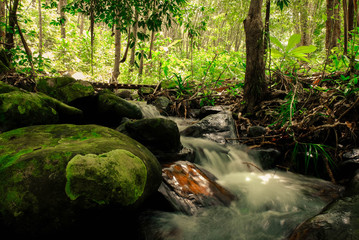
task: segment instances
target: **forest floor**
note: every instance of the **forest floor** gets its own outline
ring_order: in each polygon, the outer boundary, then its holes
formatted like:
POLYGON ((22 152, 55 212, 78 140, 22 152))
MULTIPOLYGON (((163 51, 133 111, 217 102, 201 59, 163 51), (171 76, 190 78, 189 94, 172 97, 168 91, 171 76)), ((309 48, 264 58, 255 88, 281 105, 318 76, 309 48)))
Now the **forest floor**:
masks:
MULTIPOLYGON (((359 117, 359 100, 357 83, 352 74, 340 72, 328 75, 321 74, 304 76, 285 75, 280 72, 275 72, 271 77, 272 84, 268 95, 262 103, 258 105, 253 114, 247 113, 243 115, 243 94, 234 96, 226 91, 226 87, 215 89, 210 97, 215 100, 212 105, 225 105, 230 107, 237 125, 239 142, 253 148, 276 148, 282 153, 282 160, 278 167, 321 177, 335 182, 337 178, 346 178, 338 169, 343 161, 343 154, 357 147, 357 137, 359 130, 357 124, 359 117), (261 126, 266 128, 266 135, 251 137, 246 134, 250 126, 261 126)), ((163 95, 171 98, 173 102, 172 114, 184 117, 189 117, 191 113, 191 108, 199 108, 201 98, 195 94, 183 94, 179 97, 174 94, 173 90, 164 89, 155 93, 156 96, 151 96, 146 100, 163 95)))

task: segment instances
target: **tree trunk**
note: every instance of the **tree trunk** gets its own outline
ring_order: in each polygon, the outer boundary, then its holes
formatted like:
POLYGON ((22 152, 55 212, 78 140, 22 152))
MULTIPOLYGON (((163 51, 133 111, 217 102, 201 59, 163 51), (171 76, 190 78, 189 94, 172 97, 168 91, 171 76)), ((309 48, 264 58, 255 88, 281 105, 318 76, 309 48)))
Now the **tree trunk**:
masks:
MULTIPOLYGON (((0 0, 0 21, 4 23, 5 23, 6 19, 6 14, 5 7, 6 5, 5 0, 0 0)), ((0 40, 1 42, 5 42, 5 38, 6 28, 4 26, 0 26, 0 40)))
MULTIPOLYGON (((8 29, 6 33, 6 43, 5 47, 7 50, 11 50, 14 46, 14 36, 16 21, 16 17, 19 1, 20 0, 14 0, 12 6, 10 4, 9 17, 9 22, 8 29)), ((11 59, 11 56, 8 58, 11 59)))
POLYGON ((83 13, 79 13, 80 15, 80 24, 79 22, 80 30, 80 36, 84 35, 83 34, 84 28, 84 14, 83 13))
POLYGON ((116 24, 115 29, 115 60, 114 64, 113 75, 111 81, 112 82, 116 82, 118 77, 120 73, 119 69, 121 57, 121 30, 119 24, 116 24))
POLYGON ((41 4, 41 0, 38 0, 38 4, 39 20, 39 47, 38 45, 39 51, 39 57, 42 57, 42 53, 43 39, 43 34, 42 27, 43 29, 42 22, 42 17, 41 4))
POLYGON ((309 25, 309 1, 307 0, 302 0, 301 5, 300 24, 301 40, 300 45, 302 46, 306 46, 310 45, 311 39, 310 40, 309 25))
POLYGON ((344 33, 344 50, 343 54, 346 55, 348 54, 348 7, 347 0, 342 0, 343 2, 343 13, 344 33))
POLYGON ((269 42, 270 32, 269 33, 270 27, 270 16, 271 0, 267 0, 266 3, 266 11, 265 22, 265 26, 264 43, 264 53, 266 54, 269 42))
POLYGON ((263 28, 263 24, 261 14, 263 0, 251 0, 248 15, 244 22, 244 26, 246 38, 246 70, 245 74, 244 95, 244 99, 246 102, 247 112, 253 112, 255 107, 259 103, 260 103, 266 93, 265 71, 264 58, 263 28))
POLYGON ((337 46, 338 44, 338 40, 340 36, 340 22, 339 13, 340 7, 339 0, 327 0, 327 7, 326 12, 327 10, 326 31, 326 48, 328 52, 333 48, 337 46))
POLYGON ((135 23, 133 27, 133 47, 131 49, 130 67, 130 71, 134 71, 133 70, 135 62, 135 56, 137 40, 138 24, 139 15, 137 9, 135 12, 135 23))
POLYGON ((65 26, 66 24, 66 20, 65 11, 64 13, 63 9, 67 4, 67 0, 59 0, 59 6, 61 22, 61 38, 66 38, 66 30, 65 26))

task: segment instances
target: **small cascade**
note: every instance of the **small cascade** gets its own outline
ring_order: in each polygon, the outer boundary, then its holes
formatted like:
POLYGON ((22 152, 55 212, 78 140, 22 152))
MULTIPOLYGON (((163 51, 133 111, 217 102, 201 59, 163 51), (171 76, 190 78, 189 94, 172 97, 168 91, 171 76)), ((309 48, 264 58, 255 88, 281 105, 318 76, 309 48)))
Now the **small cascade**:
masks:
POLYGON ((226 240, 231 239, 264 240, 283 239, 300 223, 306 219, 318 213, 330 201, 339 196, 340 189, 334 185, 326 181, 285 172, 269 171, 263 171, 258 163, 250 157, 244 147, 232 146, 223 146, 211 141, 197 138, 182 137, 181 141, 184 146, 193 149, 196 154, 195 165, 215 175, 218 183, 235 195, 236 199, 229 205, 217 205, 204 208, 196 214, 191 216, 180 213, 158 212, 152 216, 152 230, 155 229, 156 235, 164 239, 201 239, 226 240), (322 196, 318 192, 324 193, 322 196))
POLYGON ((137 105, 140 109, 142 113, 144 118, 158 118, 162 117, 160 113, 154 105, 148 104, 145 102, 137 101, 133 101, 133 103, 137 105))

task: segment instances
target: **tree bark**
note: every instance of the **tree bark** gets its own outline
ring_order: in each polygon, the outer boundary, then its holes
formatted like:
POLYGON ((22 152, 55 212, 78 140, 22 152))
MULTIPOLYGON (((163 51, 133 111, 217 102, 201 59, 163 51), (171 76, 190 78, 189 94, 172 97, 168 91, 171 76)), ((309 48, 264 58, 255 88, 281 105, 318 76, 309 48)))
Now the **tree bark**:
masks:
POLYGON ((261 102, 264 97, 266 93, 265 71, 264 56, 263 28, 263 24, 261 14, 263 0, 251 0, 248 15, 244 22, 244 26, 246 38, 246 70, 245 74, 244 95, 244 99, 246 102, 247 112, 253 112, 256 105, 261 102))
POLYGON ((139 15, 137 9, 135 12, 135 23, 133 27, 133 47, 131 49, 130 67, 130 71, 134 71, 133 70, 135 62, 135 56, 137 40, 138 24, 139 15))
MULTIPOLYGON (((6 3, 5 5, 5 0, 0 0, 0 21, 4 23, 5 23, 6 19, 6 13, 5 9, 6 3)), ((5 42, 5 38, 6 28, 2 26, 0 28, 0 40, 1 42, 5 42)))
POLYGON ((116 82, 118 77, 120 73, 119 69, 121 57, 121 30, 119 24, 116 24, 115 29, 115 60, 114 64, 113 75, 111 81, 112 82, 116 82))
POLYGON ((340 36, 340 22, 339 13, 340 7, 339 0, 327 0, 327 7, 326 12, 327 10, 326 31, 326 48, 328 52, 333 48, 337 46, 338 44, 338 40, 340 36))
POLYGON ((38 45, 39 51, 39 57, 42 57, 42 53, 43 39, 43 34, 42 27, 43 29, 42 22, 42 17, 41 4, 41 0, 38 0, 38 5, 39 21, 39 47, 38 45))
POLYGON ((346 55, 348 55, 348 7, 347 0, 342 0, 343 2, 343 13, 344 33, 344 50, 343 54, 346 55))
POLYGON ((310 40, 309 25, 309 1, 307 0, 302 0, 301 5, 300 24, 301 40, 300 45, 302 46, 306 46, 310 45, 311 39, 310 40))
MULTIPOLYGON (((16 17, 19 1, 20 0, 14 0, 12 5, 10 5, 9 16, 9 21, 8 30, 6 33, 6 43, 5 47, 7 50, 11 50, 14 46, 14 36, 16 21, 16 17)), ((11 59, 11 56, 8 58, 11 59)))
POLYGON ((59 6, 61 21, 61 38, 66 38, 66 30, 65 26, 66 24, 66 20, 65 11, 64 13, 63 9, 67 4, 67 0, 59 0, 59 6))

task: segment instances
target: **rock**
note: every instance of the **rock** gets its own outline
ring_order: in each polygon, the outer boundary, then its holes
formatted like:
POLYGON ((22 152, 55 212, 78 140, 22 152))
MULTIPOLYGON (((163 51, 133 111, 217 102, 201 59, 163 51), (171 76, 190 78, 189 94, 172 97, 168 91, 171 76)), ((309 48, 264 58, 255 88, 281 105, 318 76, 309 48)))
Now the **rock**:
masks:
POLYGON ((343 162, 341 162, 338 166, 337 176, 335 176, 339 179, 349 180, 354 177, 355 173, 359 168, 359 149, 353 149, 343 154, 343 162))
POLYGON ((325 240, 338 240, 336 239, 346 240, 359 239, 359 171, 352 180, 344 193, 344 197, 330 203, 317 215, 307 220, 298 226, 291 234, 288 238, 290 240, 325 240))
POLYGON ((162 115, 168 115, 167 113, 170 107, 171 102, 168 98, 164 96, 159 96, 161 97, 156 98, 152 103, 158 110, 161 114, 162 115))
POLYGON ((359 149, 353 149, 343 154, 343 158, 346 159, 359 159, 359 149))
POLYGON ((131 122, 127 122, 119 126, 117 130, 140 142, 156 155, 164 153, 177 153, 182 149, 182 145, 180 141, 180 136, 179 131, 177 125, 174 121, 168 119, 160 118, 151 118, 145 119, 138 120, 131 122))
POLYGON ((13 231, 32 234, 38 231, 45 233, 53 232, 68 227, 77 222, 85 221, 92 224, 98 222, 96 214, 106 212, 110 214, 111 219, 121 220, 121 211, 139 207, 149 196, 156 192, 161 182, 161 167, 152 153, 141 144, 123 134, 111 129, 95 125, 76 125, 64 124, 62 125, 42 125, 16 129, 0 134, 0 219, 5 226, 13 231))
POLYGON ((171 204, 175 210, 183 212, 189 215, 195 215, 201 208, 219 205, 229 206, 232 201, 236 199, 234 195, 213 180, 213 176, 209 177, 200 169, 196 165, 186 161, 178 161, 171 164, 166 164, 162 170, 163 182, 160 187, 159 190, 171 204))
POLYGON ((202 119, 208 116, 209 115, 215 114, 219 113, 224 112, 226 111, 224 107, 225 106, 204 106, 200 109, 199 114, 199 118, 202 119))
POLYGON ((42 124, 67 123, 76 123, 82 119, 82 111, 76 108, 67 105, 42 93, 33 93, 18 89, 13 88, 10 86, 2 85, 0 88, 0 111, 0 131, 6 131, 20 127, 42 124))
POLYGON ((43 78, 37 81, 37 90, 59 100, 65 103, 69 103, 79 98, 94 95, 95 92, 93 87, 90 83, 83 81, 77 80, 71 77, 59 77, 55 78, 43 78))
POLYGON ((216 142, 222 144, 229 143, 233 143, 237 141, 231 140, 226 141, 226 139, 232 139, 237 138, 236 133, 236 128, 234 120, 230 113, 219 113, 217 114, 213 114, 208 116, 204 118, 198 122, 184 129, 181 133, 182 136, 197 137, 205 138, 216 142))
POLYGON ((249 152, 249 155, 253 157, 258 160, 263 170, 272 169, 273 169, 280 158, 281 156, 281 152, 275 149, 271 148, 267 149, 256 149, 249 152))
POLYGON ((347 197, 334 202, 328 205, 321 213, 314 217, 306 221, 297 227, 294 231, 288 238, 290 240, 346 240, 359 239, 359 195, 355 195, 354 197, 347 197))
POLYGON ((141 119, 143 116, 141 111, 136 105, 129 102, 121 98, 110 92, 105 91, 95 95, 81 98, 75 100, 71 102, 71 105, 80 109, 84 112, 85 124, 96 124, 113 128, 117 127, 121 122, 123 118, 137 119, 141 119))
POLYGON ((266 128, 265 128, 261 126, 252 126, 248 128, 248 137, 259 137, 265 135, 266 131, 267 131, 266 128))

